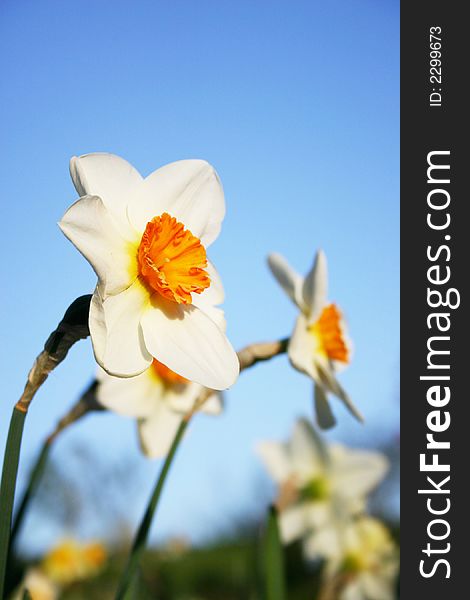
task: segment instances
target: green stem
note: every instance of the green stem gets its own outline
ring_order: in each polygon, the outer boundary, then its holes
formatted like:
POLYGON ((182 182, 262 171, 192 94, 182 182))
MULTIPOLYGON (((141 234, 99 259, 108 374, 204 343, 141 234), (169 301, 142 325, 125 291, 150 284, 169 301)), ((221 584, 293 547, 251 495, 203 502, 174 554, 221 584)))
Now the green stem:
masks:
POLYGON ((12 415, 6 445, 4 459, 0 492, 0 598, 4 598, 4 589, 10 543, 10 533, 16 483, 21 443, 26 415, 26 412, 15 406, 12 415))
POLYGON ((13 521, 13 525, 11 530, 10 547, 13 548, 15 543, 16 537, 22 526, 23 520, 31 499, 35 493, 44 472, 51 446, 49 439, 44 442, 44 443, 33 467, 30 473, 29 481, 26 489, 20 501, 13 521))
POLYGON ((78 298, 70 305, 56 329, 49 337, 46 342, 43 350, 36 359, 29 373, 25 387, 21 397, 15 406, 10 423, 5 452, 0 493, 0 599, 4 598, 5 581, 10 543, 12 514, 21 443, 26 413, 36 393, 47 378, 50 372, 63 361, 72 345, 80 339, 86 338, 89 334, 88 319, 91 295, 86 295, 78 298))
POLYGON ((179 445, 189 422, 189 419, 183 419, 178 429, 157 481, 152 495, 137 533, 128 559, 127 565, 121 579, 116 596, 116 600, 123 600, 129 598, 128 593, 133 582, 139 565, 140 558, 145 548, 153 518, 170 468, 179 445))
POLYGON ((264 574, 265 588, 264 594, 265 600, 285 600, 286 597, 285 573, 283 549, 280 537, 277 512, 274 507, 270 507, 268 515, 263 545, 264 574))
POLYGON ((62 417, 53 431, 46 439, 43 443, 42 447, 30 474, 28 485, 18 506, 13 522, 11 533, 10 547, 13 548, 15 543, 16 537, 21 529, 24 517, 27 511, 30 502, 36 491, 44 472, 52 444, 62 431, 92 411, 99 411, 104 409, 97 402, 95 395, 95 391, 97 387, 97 382, 95 379, 86 389, 76 404, 62 417))

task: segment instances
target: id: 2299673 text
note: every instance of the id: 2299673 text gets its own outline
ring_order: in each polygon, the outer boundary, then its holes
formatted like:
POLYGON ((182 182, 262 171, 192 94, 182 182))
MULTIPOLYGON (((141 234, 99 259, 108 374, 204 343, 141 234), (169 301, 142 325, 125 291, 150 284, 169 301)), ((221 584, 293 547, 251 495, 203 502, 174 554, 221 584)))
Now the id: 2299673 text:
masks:
POLYGON ((442 90, 441 86, 442 82, 442 37, 441 39, 442 30, 440 26, 432 26, 429 31, 429 81, 432 87, 429 97, 429 105, 432 107, 440 107, 442 103, 442 90))

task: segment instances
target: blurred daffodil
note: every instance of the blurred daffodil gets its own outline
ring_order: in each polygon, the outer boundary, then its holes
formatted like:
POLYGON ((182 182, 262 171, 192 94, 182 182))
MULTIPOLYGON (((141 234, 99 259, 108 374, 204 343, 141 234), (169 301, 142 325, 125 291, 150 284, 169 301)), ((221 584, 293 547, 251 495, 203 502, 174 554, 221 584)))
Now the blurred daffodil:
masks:
POLYGON ((396 596, 395 584, 399 566, 398 551, 396 545, 386 527, 377 519, 370 517, 363 516, 355 520, 350 521, 344 528, 339 531, 339 544, 337 552, 330 556, 326 564, 325 575, 328 580, 336 582, 339 591, 338 600, 394 600, 396 596))
POLYGON ((51 579, 38 568, 30 568, 26 573, 17 591, 13 595, 12 600, 23 600, 25 590, 29 590, 28 591, 32 600, 57 600, 59 597, 59 588, 51 579))
POLYGON ((306 556, 312 559, 336 553, 338 546, 337 528, 339 524, 355 515, 361 514, 366 507, 368 495, 383 478, 388 468, 388 463, 385 457, 377 452, 353 449, 337 444, 326 445, 308 422, 301 418, 295 425, 291 439, 287 443, 263 442, 258 446, 258 452, 272 478, 279 485, 278 507, 280 514, 280 528, 283 541, 288 543, 296 539, 303 539, 306 556))
POLYGON ((361 422, 363 417, 353 404, 337 380, 335 373, 340 367, 349 364, 351 356, 351 346, 346 334, 342 313, 336 305, 327 301, 327 266, 325 254, 318 250, 312 268, 305 278, 296 273, 283 257, 277 254, 271 254, 268 258, 269 267, 278 282, 300 311, 288 348, 288 356, 293 366, 313 379, 315 406, 318 424, 323 428, 332 427, 336 422, 328 401, 328 394, 330 393, 341 399, 350 411, 361 422))
MULTIPOLYGON (((196 400, 203 389, 201 385, 189 381, 173 372, 160 362, 154 360, 151 366, 144 373, 132 378, 119 378, 111 376, 100 370, 98 376, 97 399, 101 405, 119 414, 137 418, 139 437, 142 449, 148 457, 157 458, 165 456, 169 450, 182 419, 193 409, 196 400)), ((201 408, 205 413, 218 414, 222 411, 222 399, 219 393, 215 392, 210 395, 201 408)))
POLYGON ((64 585, 77 581, 91 577, 98 573, 105 563, 107 558, 107 554, 103 545, 97 542, 85 544, 72 540, 65 540, 50 551, 44 558, 41 564, 41 569, 45 575, 57 584, 64 585))
POLYGON ((218 305, 222 300, 217 272, 207 258, 206 249, 218 236, 225 211, 223 190, 217 174, 209 164, 200 160, 186 160, 168 164, 144 178, 126 161, 112 154, 90 154, 71 159, 71 175, 80 199, 67 210, 59 225, 63 232, 91 264, 99 278, 90 309, 89 325, 95 356, 99 365, 110 374, 122 377, 135 376, 146 370, 155 358, 179 375, 213 389, 226 389, 237 379, 239 366, 236 354, 218 323, 218 305))

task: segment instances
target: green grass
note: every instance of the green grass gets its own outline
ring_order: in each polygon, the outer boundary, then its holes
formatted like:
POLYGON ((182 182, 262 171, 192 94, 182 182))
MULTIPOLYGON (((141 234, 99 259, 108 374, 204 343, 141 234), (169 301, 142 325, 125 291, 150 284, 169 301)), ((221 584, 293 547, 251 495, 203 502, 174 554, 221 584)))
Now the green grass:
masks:
MULTIPOLYGON (((181 552, 149 549, 143 554, 139 574, 138 589, 134 597, 139 600, 264 600, 261 576, 263 567, 260 563, 260 540, 255 538, 241 540, 223 541, 206 547, 189 549, 181 552)), ((96 577, 87 581, 74 584, 64 591, 61 600, 110 600, 114 599, 117 584, 126 560, 126 551, 111 556, 106 569, 96 577)), ((312 597, 317 585, 317 574, 307 569, 302 558, 300 547, 293 545, 285 551, 288 575, 289 600, 305 600, 312 597)))

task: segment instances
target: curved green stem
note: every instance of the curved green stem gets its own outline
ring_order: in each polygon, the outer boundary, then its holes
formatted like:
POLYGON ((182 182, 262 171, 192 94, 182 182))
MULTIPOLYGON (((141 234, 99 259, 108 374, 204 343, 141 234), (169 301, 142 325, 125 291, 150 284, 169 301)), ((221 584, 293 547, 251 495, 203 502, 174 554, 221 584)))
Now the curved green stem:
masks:
POLYGON ((11 524, 20 450, 25 418, 29 407, 35 395, 52 370, 65 359, 69 350, 74 343, 80 339, 86 338, 89 334, 88 317, 91 295, 86 295, 78 298, 71 304, 57 327, 51 334, 45 343, 43 351, 37 357, 29 373, 25 387, 20 399, 14 407, 7 439, 4 459, 0 492, 0 598, 4 598, 5 581, 10 543, 11 533, 11 524))
POLYGON ((34 465, 30 472, 29 480, 25 491, 20 501, 14 518, 11 532, 10 547, 13 548, 15 541, 17 535, 21 529, 24 517, 27 512, 30 502, 36 491, 44 472, 52 444, 59 435, 68 427, 92 411, 98 411, 103 409, 97 402, 95 396, 95 392, 97 385, 96 379, 87 387, 77 403, 61 418, 53 431, 44 441, 38 456, 34 465))
POLYGON ((0 490, 0 598, 4 597, 5 580, 7 569, 10 541, 11 522, 18 468, 21 443, 26 415, 26 411, 22 410, 15 405, 11 419, 6 445, 0 490))
POLYGON ((22 523, 31 499, 35 493, 44 472, 51 446, 49 440, 46 440, 43 445, 34 465, 31 471, 28 483, 23 495, 19 503, 18 508, 14 517, 11 531, 10 546, 13 548, 18 533, 21 529, 22 523))

